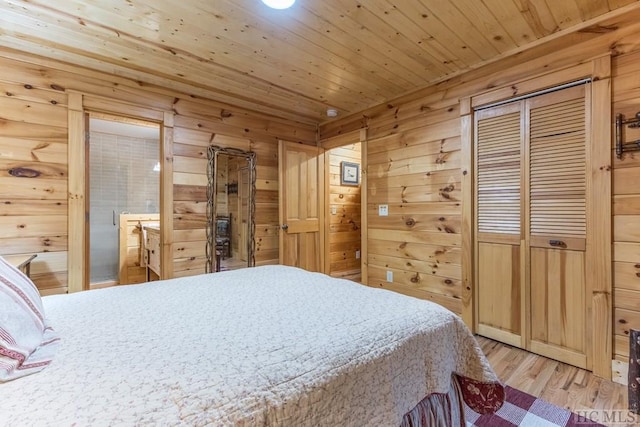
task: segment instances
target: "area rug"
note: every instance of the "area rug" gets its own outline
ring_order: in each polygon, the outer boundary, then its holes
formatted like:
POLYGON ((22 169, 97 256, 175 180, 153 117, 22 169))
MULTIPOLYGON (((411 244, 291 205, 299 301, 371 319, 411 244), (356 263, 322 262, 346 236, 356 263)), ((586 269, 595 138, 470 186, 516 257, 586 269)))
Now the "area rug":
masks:
POLYGON ((496 413, 489 415, 481 415, 465 406, 465 416, 467 423, 467 427, 510 427, 514 426, 537 427, 552 427, 556 426, 569 427, 597 427, 602 425, 581 417, 576 414, 509 386, 505 386, 505 401, 503 405, 496 413))

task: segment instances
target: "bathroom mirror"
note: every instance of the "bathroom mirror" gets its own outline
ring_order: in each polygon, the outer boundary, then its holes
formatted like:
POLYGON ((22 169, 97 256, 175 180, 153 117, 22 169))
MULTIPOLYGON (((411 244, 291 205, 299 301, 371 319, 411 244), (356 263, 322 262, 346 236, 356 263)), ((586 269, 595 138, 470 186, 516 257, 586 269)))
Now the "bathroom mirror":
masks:
POLYGON ((208 151, 207 222, 206 273, 249 267, 255 265, 255 177, 256 157, 254 152, 216 146, 209 146, 208 151))

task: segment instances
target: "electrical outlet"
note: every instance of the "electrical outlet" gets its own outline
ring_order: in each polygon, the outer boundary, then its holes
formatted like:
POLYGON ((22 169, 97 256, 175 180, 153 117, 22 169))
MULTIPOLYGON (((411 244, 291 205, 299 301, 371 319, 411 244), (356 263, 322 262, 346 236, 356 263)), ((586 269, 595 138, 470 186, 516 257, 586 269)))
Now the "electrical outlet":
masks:
POLYGON ((356 250, 355 255, 356 259, 360 259, 361 255, 361 254, 360 250, 356 250))
POLYGON ((392 281, 393 283, 393 272, 391 271, 387 271, 386 274, 386 281, 391 283, 392 281))
POLYGON ((385 205, 379 205, 379 216, 388 216, 388 205, 384 204, 385 205))

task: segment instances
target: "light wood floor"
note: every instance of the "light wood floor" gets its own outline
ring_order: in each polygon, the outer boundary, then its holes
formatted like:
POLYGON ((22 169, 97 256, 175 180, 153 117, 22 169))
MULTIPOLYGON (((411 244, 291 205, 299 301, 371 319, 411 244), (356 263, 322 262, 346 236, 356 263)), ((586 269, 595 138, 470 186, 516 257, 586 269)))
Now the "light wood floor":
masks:
POLYGON ((628 409, 627 390, 625 386, 594 376, 589 372, 563 363, 530 353, 480 336, 475 336, 495 371, 503 383, 543 399, 549 402, 572 411, 590 409, 628 409))
POLYGON ((246 260, 244 261, 237 258, 227 258, 223 260, 221 258, 221 271, 232 270, 243 268, 247 268, 247 262, 246 260))

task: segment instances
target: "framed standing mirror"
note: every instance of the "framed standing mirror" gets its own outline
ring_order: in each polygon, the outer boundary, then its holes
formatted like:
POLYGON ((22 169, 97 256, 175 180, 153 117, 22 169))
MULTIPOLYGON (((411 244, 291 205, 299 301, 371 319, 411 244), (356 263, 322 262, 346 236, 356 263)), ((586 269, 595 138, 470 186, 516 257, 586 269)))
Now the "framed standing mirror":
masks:
POLYGON ((207 196, 207 222, 206 269, 207 273, 255 266, 255 206, 256 156, 254 152, 216 146, 208 146, 208 164, 207 173, 208 177, 207 196))

